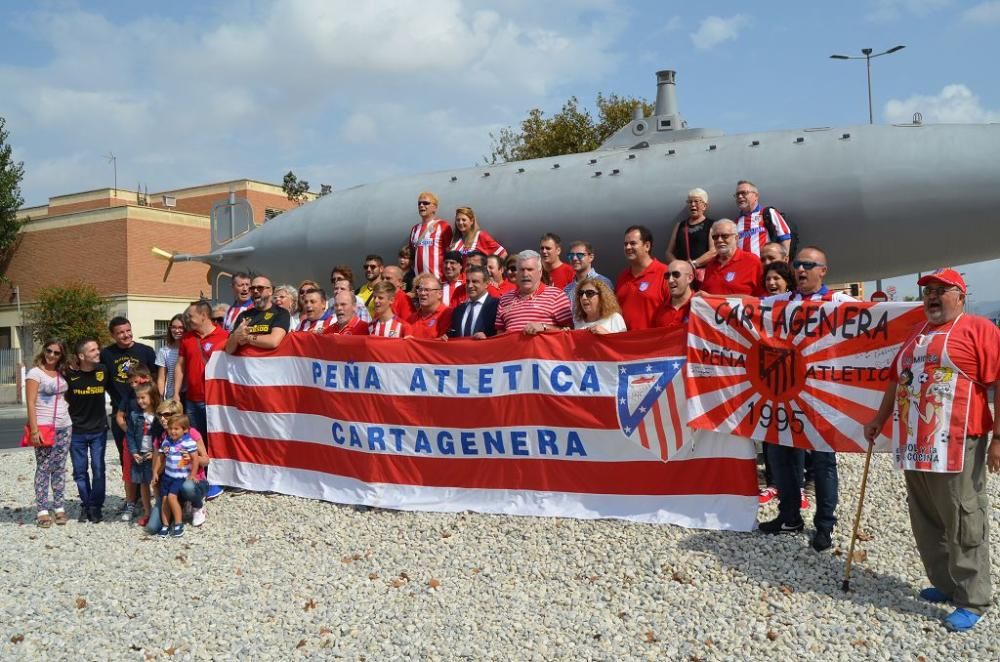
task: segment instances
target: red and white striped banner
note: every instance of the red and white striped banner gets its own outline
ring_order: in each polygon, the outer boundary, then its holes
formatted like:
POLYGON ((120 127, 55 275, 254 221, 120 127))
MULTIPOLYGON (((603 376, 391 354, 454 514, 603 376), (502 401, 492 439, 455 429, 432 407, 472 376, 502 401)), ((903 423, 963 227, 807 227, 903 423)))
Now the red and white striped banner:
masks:
MULTIPOLYGON (((686 387, 691 428, 714 430, 783 445, 821 451, 866 452, 863 428, 877 412, 889 379, 889 367, 895 355, 925 317, 919 303, 886 303, 799 301, 772 301, 746 297, 698 296, 691 301, 686 387)), ((876 444, 876 450, 891 451, 890 420, 876 444)))
POLYGON ((683 372, 685 352, 684 332, 649 331, 601 336, 580 332, 527 337, 518 333, 487 340, 456 339, 449 342, 292 334, 274 353, 249 350, 241 356, 214 354, 206 372, 213 479, 225 484, 345 503, 414 510, 481 512, 588 518, 617 518, 716 529, 750 530, 755 522, 757 486, 753 445, 749 440, 687 428, 683 372))

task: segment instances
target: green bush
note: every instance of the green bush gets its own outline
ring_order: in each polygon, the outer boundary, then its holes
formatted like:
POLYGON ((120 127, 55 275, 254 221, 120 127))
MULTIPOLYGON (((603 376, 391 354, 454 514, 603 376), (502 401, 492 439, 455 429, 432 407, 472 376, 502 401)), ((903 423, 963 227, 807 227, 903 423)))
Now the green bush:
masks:
POLYGON ((26 312, 26 320, 33 328, 33 336, 40 344, 51 338, 58 338, 66 342, 70 352, 77 341, 89 337, 97 338, 102 346, 111 340, 107 329, 108 315, 108 304, 93 285, 81 282, 45 287, 39 291, 36 304, 26 312))

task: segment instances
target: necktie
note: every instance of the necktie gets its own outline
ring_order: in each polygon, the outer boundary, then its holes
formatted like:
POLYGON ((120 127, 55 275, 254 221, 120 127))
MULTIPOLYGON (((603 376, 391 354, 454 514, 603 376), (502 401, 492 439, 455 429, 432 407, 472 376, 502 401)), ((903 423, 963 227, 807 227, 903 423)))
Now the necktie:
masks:
POLYGON ((470 305, 463 330, 462 337, 469 337, 473 335, 472 328, 473 330, 473 322, 475 315, 475 306, 479 306, 479 300, 470 302, 470 305))

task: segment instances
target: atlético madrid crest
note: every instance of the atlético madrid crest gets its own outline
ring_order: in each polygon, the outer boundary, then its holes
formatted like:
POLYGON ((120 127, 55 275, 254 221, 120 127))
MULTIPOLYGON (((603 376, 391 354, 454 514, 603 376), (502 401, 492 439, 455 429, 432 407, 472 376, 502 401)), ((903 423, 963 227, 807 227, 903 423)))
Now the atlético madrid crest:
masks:
POLYGON ((686 423, 686 412, 683 394, 683 376, 681 371, 686 361, 682 356, 658 360, 618 365, 617 411, 619 424, 624 434, 659 456, 665 461, 682 447, 688 438, 686 423))

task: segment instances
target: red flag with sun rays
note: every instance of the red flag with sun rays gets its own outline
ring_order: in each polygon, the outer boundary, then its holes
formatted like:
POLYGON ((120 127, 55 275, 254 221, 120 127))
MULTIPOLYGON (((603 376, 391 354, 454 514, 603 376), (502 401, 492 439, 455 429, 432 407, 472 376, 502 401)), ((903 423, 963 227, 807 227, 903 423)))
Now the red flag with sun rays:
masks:
MULTIPOLYGON (((698 296, 692 301, 688 342, 688 362, 685 387, 688 400, 689 426, 811 450, 850 452, 866 451, 862 427, 875 416, 889 378, 889 366, 902 344, 926 318, 919 304, 804 301, 771 301, 752 298, 698 296)), ((889 451, 888 424, 876 447, 889 451)))

